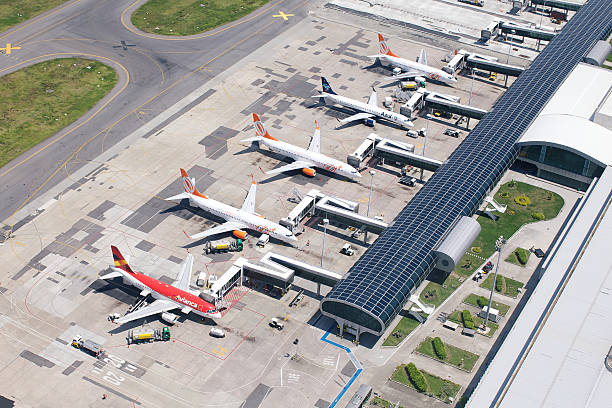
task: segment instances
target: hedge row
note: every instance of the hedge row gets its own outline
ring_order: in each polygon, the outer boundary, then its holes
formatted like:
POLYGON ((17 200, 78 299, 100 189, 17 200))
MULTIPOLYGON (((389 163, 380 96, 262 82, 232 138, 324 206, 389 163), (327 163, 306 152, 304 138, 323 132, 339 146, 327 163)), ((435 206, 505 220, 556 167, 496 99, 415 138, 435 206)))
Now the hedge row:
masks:
POLYGON ((483 296, 479 296, 476 301, 477 301, 477 303, 480 308, 484 307, 488 305, 488 300, 487 298, 483 296))
POLYGON ((519 262, 524 265, 527 263, 529 256, 529 251, 523 248, 517 248, 515 251, 516 256, 519 262))
POLYGON ((467 310, 463 310, 462 313, 461 312, 464 327, 470 329, 474 329, 474 324, 473 319, 470 312, 467 310))
POLYGON ((433 340, 433 347, 436 354, 440 359, 445 360, 447 357, 446 350, 444 344, 439 337, 435 337, 433 340))
POLYGON ((410 380, 417 390, 421 392, 427 392, 427 385, 425 381, 424 377, 420 371, 416 367, 413 362, 406 365, 405 369, 408 375, 410 380))
POLYGON ((502 293, 505 281, 505 280, 504 276, 500 276, 502 275, 498 276, 495 285, 495 289, 496 291, 502 293))

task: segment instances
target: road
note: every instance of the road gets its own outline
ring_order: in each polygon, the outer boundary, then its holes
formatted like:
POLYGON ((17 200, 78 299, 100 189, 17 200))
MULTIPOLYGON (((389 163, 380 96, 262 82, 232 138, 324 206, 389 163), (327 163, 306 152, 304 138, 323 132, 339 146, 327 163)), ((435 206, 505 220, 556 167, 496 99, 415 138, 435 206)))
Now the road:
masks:
MULTIPOLYGON (((145 0, 74 0, 8 30, 0 34, 1 47, 8 43, 19 48, 0 56, 0 76, 47 59, 76 56, 95 59, 114 67, 118 74, 118 82, 114 89, 91 110, 74 123, 23 154, 0 169, 0 218, 5 229, 12 229, 16 220, 15 213, 88 162, 95 161, 100 154, 151 120, 190 93, 306 16, 308 0, 281 0, 273 1, 241 19, 205 33, 188 37, 162 37, 141 32, 131 25, 130 16, 145 0), (287 17, 279 16, 280 11, 291 15, 287 17)), ((191 103, 149 132, 154 133, 174 118, 191 108, 191 103)))

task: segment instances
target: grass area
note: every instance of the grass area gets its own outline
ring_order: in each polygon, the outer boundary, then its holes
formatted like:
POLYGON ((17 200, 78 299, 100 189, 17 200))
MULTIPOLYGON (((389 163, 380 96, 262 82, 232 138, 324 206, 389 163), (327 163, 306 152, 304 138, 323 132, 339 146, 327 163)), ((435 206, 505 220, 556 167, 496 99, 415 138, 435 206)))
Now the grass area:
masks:
POLYGON ((160 35, 183 36, 198 34, 238 19, 250 13, 268 2, 268 0, 149 0, 132 14, 131 21, 138 28, 143 31, 160 35))
MULTIPOLYGON (((516 298, 518 295, 518 289, 523 287, 525 285, 523 283, 504 276, 498 273, 497 279, 502 282, 500 291, 499 285, 496 281, 496 286, 495 291, 501 294, 511 297, 516 298)), ((490 290, 492 286, 494 275, 490 273, 485 280, 480 286, 481 287, 490 290)))
MULTIPOLYGON (((419 370, 424 377, 428 388, 426 393, 429 395, 448 403, 452 402, 450 398, 455 398, 461 387, 459 385, 452 382, 430 374, 424 370, 419 370)), ((390 379, 408 386, 416 390, 415 386, 410 380, 405 369, 405 365, 401 365, 396 368, 390 379)))
MULTIPOLYGON (((368 405, 367 403, 364 407, 377 407, 390 408, 394 408, 397 406, 393 403, 390 403, 390 402, 382 398, 375 396, 369 401, 368 405)), ((399 408, 404 408, 404 407, 400 405, 399 408)))
POLYGON ((68 0, 24 0, 14 1, 0 0, 0 33, 11 27, 36 16, 61 4, 66 2, 68 0))
POLYGON ((487 217, 479 216, 477 220, 481 226, 481 232, 474 242, 471 247, 480 249, 480 253, 466 253, 459 262, 457 267, 446 279, 443 283, 429 282, 422 292, 420 298, 422 302, 428 303, 438 306, 461 284, 460 279, 469 277, 483 262, 482 258, 489 258, 495 250, 495 241, 502 234, 506 239, 510 238, 522 225, 539 221, 532 215, 539 212, 544 216, 544 220, 549 220, 556 217, 564 204, 562 197, 557 194, 544 189, 521 182, 512 181, 502 185, 494 196, 495 200, 502 205, 507 205, 507 211, 502 214, 497 213, 499 219, 494 221, 487 217), (528 196, 529 205, 521 205, 516 202, 515 197, 528 196))
MULTIPOLYGON (((461 315, 461 311, 455 309, 448 317, 448 319, 465 327, 462 320, 461 315)), ((487 334, 488 337, 492 337, 493 335, 499 327, 499 325, 493 322, 489 321, 487 326, 490 330, 487 334)), ((476 315, 471 315, 476 329, 483 327, 484 319, 476 315)))
POLYGON ((114 87, 118 78, 114 69, 96 61, 77 58, 67 58, 47 61, 14 72, 0 78, 0 93, 2 100, 0 109, 0 167, 70 124, 76 120, 89 110, 114 87))
POLYGON ((416 351, 440 361, 442 361, 464 370, 471 372, 475 364, 479 357, 478 355, 446 343, 443 344, 447 354, 445 359, 441 359, 435 352, 433 344, 433 338, 427 337, 416 349, 416 351))
POLYGON ((402 318, 389 336, 385 340, 382 345, 385 346, 396 346, 407 336, 415 329, 419 326, 419 322, 410 316, 402 317, 402 318))
MULTIPOLYGON (((472 293, 463 300, 463 303, 474 306, 482 310, 482 307, 488 305, 488 298, 486 297, 477 295, 472 293), (478 301, 479 297, 484 300, 484 304, 480 305, 478 301)), ((509 310, 511 306, 493 300, 491 305, 492 309, 496 309, 499 311, 501 316, 505 316, 509 310)))
POLYGON ((518 247, 504 260, 507 262, 523 267, 525 267, 529 258, 531 254, 532 253, 528 250, 523 248, 518 247), (521 262, 521 260, 523 260, 526 262, 521 262))

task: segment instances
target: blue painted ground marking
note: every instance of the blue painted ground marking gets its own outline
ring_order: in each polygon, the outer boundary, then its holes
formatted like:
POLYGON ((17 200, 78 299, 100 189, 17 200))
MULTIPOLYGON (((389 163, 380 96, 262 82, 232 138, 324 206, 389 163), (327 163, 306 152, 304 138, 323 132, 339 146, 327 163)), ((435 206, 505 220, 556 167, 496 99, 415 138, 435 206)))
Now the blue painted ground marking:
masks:
POLYGON ((357 369, 356 371, 329 406, 329 408, 334 408, 339 401, 350 387, 363 370, 363 368, 352 352, 349 348, 327 339, 328 336, 335 326, 334 323, 322 337, 321 340, 334 346, 340 348, 344 350, 348 353, 349 357, 357 369))

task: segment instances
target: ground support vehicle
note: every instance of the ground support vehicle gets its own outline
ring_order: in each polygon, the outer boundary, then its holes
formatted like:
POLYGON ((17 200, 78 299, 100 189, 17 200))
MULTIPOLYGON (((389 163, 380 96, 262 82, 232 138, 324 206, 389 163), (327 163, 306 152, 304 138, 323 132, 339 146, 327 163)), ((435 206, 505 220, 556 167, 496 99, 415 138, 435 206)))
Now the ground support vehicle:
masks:
POLYGON ((128 345, 130 344, 143 342, 164 341, 168 341, 171 337, 170 332, 168 327, 164 327, 163 329, 156 329, 134 330, 130 330, 126 338, 128 345))

